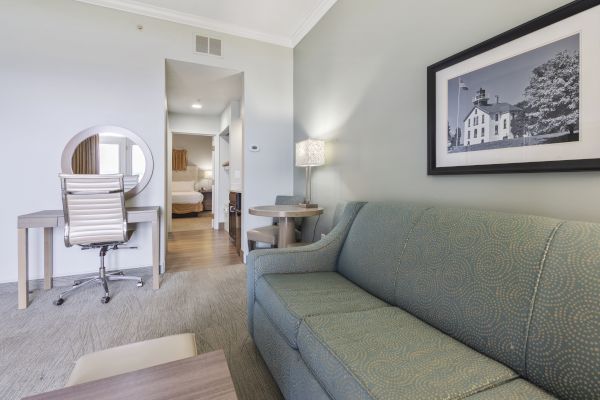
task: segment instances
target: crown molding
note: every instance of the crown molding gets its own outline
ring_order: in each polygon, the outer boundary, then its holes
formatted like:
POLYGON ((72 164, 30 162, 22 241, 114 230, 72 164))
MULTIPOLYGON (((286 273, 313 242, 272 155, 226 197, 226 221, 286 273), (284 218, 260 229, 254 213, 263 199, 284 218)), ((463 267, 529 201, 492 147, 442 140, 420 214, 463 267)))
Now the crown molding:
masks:
MULTIPOLYGON (((75 0, 83 3, 110 8, 122 11, 182 24, 204 29, 260 41, 291 48, 294 46, 292 39, 283 35, 273 35, 258 31, 242 28, 236 25, 226 23, 216 20, 199 16, 192 14, 180 12, 165 8, 146 4, 133 0, 75 0)), ((331 2, 331 0, 324 0, 323 3, 331 2)))
POLYGON ((291 47, 295 47, 312 29, 329 10, 338 0, 321 0, 317 7, 313 11, 303 22, 294 33, 290 39, 292 44, 291 47))

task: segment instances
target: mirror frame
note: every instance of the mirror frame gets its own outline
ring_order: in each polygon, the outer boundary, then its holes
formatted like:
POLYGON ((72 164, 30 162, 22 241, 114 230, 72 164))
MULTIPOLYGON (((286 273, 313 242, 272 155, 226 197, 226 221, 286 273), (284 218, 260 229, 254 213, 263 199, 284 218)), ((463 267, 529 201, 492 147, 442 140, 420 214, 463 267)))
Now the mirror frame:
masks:
POLYGON ((125 198, 128 199, 142 192, 148 184, 153 174, 154 164, 153 158, 150 149, 143 139, 130 130, 122 127, 110 125, 98 125, 84 129, 71 138, 63 150, 61 161, 61 168, 63 173, 69 174, 73 174, 72 163, 72 158, 76 148, 82 141, 98 133, 107 132, 120 134, 128 138, 140 147, 145 158, 146 164, 146 170, 141 180, 131 189, 125 193, 125 198))

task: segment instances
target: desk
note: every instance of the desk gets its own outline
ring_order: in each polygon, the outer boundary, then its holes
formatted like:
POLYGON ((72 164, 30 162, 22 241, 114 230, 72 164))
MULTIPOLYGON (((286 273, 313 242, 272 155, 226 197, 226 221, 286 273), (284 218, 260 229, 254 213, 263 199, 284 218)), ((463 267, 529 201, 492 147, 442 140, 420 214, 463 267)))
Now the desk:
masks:
MULTIPOLYGON (((28 305, 28 230, 34 228, 44 228, 44 289, 52 289, 53 261, 53 229, 64 226, 64 216, 62 210, 45 210, 37 212, 18 216, 17 230, 18 234, 18 309, 25 309, 28 305)), ((152 254, 153 288, 159 289, 159 265, 160 233, 159 206, 150 207, 127 207, 127 217, 128 223, 152 223, 152 254)))
POLYGON ((279 248, 284 248, 295 242, 295 222, 294 218, 315 216, 323 213, 323 208, 307 208, 294 205, 272 205, 268 206, 258 206, 249 209, 249 213, 252 215, 276 218, 279 218, 278 245, 279 248))
POLYGON ((50 392, 24 398, 23 400, 115 400, 119 399, 140 400, 236 400, 237 398, 225 356, 223 350, 216 351, 144 369, 60 389, 50 392))

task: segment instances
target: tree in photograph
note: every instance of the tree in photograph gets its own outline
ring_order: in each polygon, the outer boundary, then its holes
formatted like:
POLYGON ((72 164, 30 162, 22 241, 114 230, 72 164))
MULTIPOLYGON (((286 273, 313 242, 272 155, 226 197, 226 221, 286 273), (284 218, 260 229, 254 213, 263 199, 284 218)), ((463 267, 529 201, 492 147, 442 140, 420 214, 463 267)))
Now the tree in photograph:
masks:
POLYGON ((527 113, 530 112, 528 104, 526 101, 522 101, 514 105, 520 109, 520 111, 515 111, 513 115, 511 122, 511 131, 515 137, 522 137, 526 135, 528 131, 528 122, 527 113))
POLYGON ((551 59, 533 70, 529 85, 525 90, 525 100, 527 104, 526 111, 527 131, 534 135, 557 133, 566 130, 571 134, 578 130, 579 118, 579 51, 570 53, 566 50, 559 53, 551 59))

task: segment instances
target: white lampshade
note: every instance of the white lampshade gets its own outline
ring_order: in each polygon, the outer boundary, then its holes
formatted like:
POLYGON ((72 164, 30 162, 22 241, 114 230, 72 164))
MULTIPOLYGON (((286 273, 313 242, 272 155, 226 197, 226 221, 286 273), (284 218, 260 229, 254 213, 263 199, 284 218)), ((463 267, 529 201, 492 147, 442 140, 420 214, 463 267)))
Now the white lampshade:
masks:
POLYGON ((299 167, 318 166, 325 164, 325 142, 321 140, 308 139, 303 141, 296 143, 296 161, 295 165, 299 167))
POLYGON ((213 177, 213 171, 211 170, 204 170, 204 178, 208 179, 212 179, 213 177))

